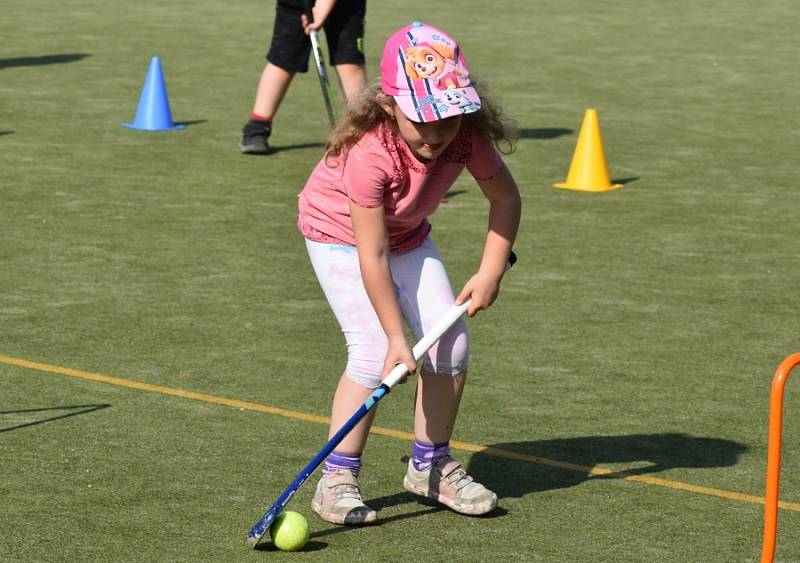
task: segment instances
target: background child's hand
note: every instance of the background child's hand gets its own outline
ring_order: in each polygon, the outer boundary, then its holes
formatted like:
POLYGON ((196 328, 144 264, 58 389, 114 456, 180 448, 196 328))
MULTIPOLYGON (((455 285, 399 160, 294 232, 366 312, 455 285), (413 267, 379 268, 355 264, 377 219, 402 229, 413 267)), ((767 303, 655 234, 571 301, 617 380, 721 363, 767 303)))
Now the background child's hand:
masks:
MULTIPOLYGON (((394 342, 390 340, 381 377, 382 381, 398 364, 405 364, 409 370, 409 374, 415 373, 416 369, 416 362, 413 356, 413 352, 405 339, 398 340, 394 342)), ((407 376, 398 381, 402 384, 406 382, 407 376)))
POLYGON ((312 20, 311 22, 306 14, 301 14, 301 22, 307 36, 313 30, 318 30, 322 27, 333 8, 335 2, 330 0, 318 0, 312 8, 312 20))
POLYGON ((474 316, 478 311, 486 309, 493 304, 497 297, 499 292, 499 280, 493 276, 477 272, 465 285, 456 299, 456 304, 461 304, 471 297, 472 301, 466 315, 470 317, 474 316))
POLYGON ((304 13, 301 17, 301 23, 305 32, 307 36, 314 30, 318 30, 324 25, 324 21, 316 21, 310 22, 308 17, 304 13))

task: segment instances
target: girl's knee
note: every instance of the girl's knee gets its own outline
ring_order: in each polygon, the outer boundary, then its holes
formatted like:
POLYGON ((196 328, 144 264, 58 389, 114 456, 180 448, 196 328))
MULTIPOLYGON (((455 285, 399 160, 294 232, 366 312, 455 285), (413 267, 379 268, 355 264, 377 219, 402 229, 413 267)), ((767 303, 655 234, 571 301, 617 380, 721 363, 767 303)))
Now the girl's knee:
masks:
POLYGON ((423 364, 425 369, 431 373, 444 374, 455 376, 464 372, 468 369, 469 353, 469 340, 463 320, 454 327, 429 351, 423 364))
POLYGON ((351 359, 347 364, 346 373, 347 377, 354 382, 369 389, 375 389, 381 385, 381 377, 382 363, 379 365, 373 362, 360 361, 351 359))

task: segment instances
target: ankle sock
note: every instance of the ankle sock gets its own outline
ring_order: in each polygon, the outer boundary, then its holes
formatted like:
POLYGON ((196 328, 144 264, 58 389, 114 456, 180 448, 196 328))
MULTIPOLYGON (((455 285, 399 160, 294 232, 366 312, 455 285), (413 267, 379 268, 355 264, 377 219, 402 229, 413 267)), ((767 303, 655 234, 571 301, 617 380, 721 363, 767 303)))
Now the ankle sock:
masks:
POLYGON ((412 445, 412 463, 414 468, 418 471, 427 471, 441 459, 449 454, 449 442, 437 444, 431 444, 415 440, 412 445))
POLYGON ((271 125, 271 119, 265 117, 254 113, 251 113, 249 117, 250 121, 266 123, 267 125, 271 125))
POLYGON ((323 474, 324 476, 334 471, 342 469, 346 469, 352 472, 355 477, 358 477, 362 463, 361 458, 361 454, 351 454, 341 453, 334 451, 326 458, 323 474))

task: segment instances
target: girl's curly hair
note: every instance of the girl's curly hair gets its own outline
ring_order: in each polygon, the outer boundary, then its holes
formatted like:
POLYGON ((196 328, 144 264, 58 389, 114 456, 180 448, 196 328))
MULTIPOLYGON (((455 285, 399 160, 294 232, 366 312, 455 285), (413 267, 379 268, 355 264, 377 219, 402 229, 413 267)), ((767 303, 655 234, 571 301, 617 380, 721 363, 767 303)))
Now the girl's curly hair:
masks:
MULTIPOLYGON (((395 104, 394 99, 381 90, 379 80, 352 97, 341 120, 328 137, 325 148, 326 159, 344 154, 361 139, 363 135, 377 128, 382 124, 391 120, 391 116, 385 111, 381 104, 395 104)), ((463 116, 462 126, 468 126, 493 142, 502 154, 510 154, 515 148, 514 143, 519 137, 519 130, 515 121, 506 117, 501 108, 488 94, 487 89, 481 82, 473 80, 472 85, 478 92, 481 102, 480 110, 463 116)))

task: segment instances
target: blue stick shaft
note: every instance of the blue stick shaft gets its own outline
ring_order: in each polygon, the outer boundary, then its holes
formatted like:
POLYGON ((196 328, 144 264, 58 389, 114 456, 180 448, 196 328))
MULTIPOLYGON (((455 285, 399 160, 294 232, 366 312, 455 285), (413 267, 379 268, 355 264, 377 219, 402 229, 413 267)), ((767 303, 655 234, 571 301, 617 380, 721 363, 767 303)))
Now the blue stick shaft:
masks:
POLYGON ((392 389, 383 383, 370 396, 305 467, 301 471, 295 479, 283 492, 271 507, 251 529, 247 535, 248 540, 255 545, 263 537, 270 525, 307 479, 328 456, 335 448, 364 417, 374 406, 377 402, 392 389))

